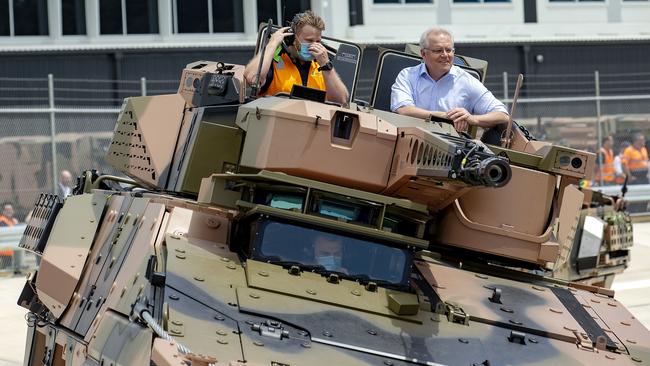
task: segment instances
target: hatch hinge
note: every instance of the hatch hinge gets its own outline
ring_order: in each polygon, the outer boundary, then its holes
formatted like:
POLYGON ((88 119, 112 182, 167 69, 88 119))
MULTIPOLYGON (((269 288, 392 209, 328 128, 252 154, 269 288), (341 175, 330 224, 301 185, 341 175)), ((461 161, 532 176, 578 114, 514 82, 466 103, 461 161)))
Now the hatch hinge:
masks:
POLYGON ((251 329, 254 331, 259 332, 260 335, 273 338, 279 340, 289 337, 289 331, 285 330, 280 322, 270 320, 260 323, 256 323, 251 325, 251 329))
POLYGON ((436 313, 447 316, 448 321, 455 323, 466 325, 469 325, 469 321, 470 315, 465 312, 458 304, 451 302, 439 302, 436 307, 436 313))

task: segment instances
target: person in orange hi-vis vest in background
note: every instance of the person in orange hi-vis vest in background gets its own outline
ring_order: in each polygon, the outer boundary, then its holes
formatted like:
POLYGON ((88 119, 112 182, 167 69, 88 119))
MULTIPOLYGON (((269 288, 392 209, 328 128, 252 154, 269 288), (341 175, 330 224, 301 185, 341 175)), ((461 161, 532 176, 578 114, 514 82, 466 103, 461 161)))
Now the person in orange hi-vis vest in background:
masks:
POLYGON ((2 207, 2 211, 0 214, 0 227, 4 226, 5 227, 10 227, 15 225, 19 222, 18 221, 14 216, 14 212, 13 205, 10 203, 4 203, 2 207))
POLYGON ((623 164, 625 172, 629 177, 627 182, 630 184, 648 184, 648 153, 645 144, 645 138, 643 134, 637 132, 634 137, 632 145, 626 148, 623 154, 623 164))
POLYGON ((611 185, 615 184, 615 179, 616 177, 614 165, 613 140, 613 136, 607 136, 602 139, 602 145, 600 149, 598 159, 597 161, 599 165, 597 166, 596 183, 606 185, 611 185))
POLYGON ((260 61, 260 56, 263 55, 263 61, 259 76, 259 80, 262 85, 258 95, 274 95, 281 92, 290 93, 294 84, 305 86, 326 91, 327 100, 343 104, 348 104, 349 92, 334 69, 326 48, 321 42, 321 34, 325 27, 324 21, 312 11, 305 11, 294 16, 290 27, 279 28, 270 38, 265 50, 259 52, 248 64, 244 72, 244 76, 249 84, 254 85, 258 80, 257 73, 260 61))

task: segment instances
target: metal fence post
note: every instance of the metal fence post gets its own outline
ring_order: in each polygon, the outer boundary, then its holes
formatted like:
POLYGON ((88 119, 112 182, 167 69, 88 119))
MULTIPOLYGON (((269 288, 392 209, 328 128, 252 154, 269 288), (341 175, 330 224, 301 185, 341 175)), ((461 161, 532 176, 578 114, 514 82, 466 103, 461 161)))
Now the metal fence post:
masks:
POLYGON ((601 113, 600 87, 599 73, 598 69, 594 72, 594 76, 596 99, 596 104, 597 142, 598 169, 601 174, 599 174, 599 185, 603 187, 603 175, 602 173, 603 157, 600 153, 602 146, 602 140, 601 113))
POLYGON ((53 183, 52 190, 53 194, 57 194, 58 180, 57 148, 56 145, 56 121, 55 112, 54 89, 54 83, 53 74, 48 74, 48 89, 49 111, 51 134, 51 143, 52 165, 52 171, 53 183))
POLYGON ((503 89, 503 96, 504 100, 507 99, 508 99, 508 74, 505 70, 502 75, 503 89))
POLYGON ((146 96, 147 94, 147 86, 146 79, 145 77, 141 77, 140 81, 141 91, 141 96, 146 96))

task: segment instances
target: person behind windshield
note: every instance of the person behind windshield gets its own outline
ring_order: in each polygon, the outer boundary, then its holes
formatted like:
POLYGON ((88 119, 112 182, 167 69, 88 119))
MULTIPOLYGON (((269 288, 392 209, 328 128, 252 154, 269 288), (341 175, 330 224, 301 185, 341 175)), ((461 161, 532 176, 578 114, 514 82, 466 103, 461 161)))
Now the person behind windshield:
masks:
POLYGON ((423 61, 420 65, 403 69, 396 78, 391 90, 391 111, 401 114, 424 119, 433 116, 452 120, 457 131, 466 131, 470 125, 488 128, 510 121, 506 107, 478 80, 453 63, 455 49, 452 34, 446 30, 434 27, 425 31, 420 38, 420 54, 423 61))
POLYGON ((341 238, 322 236, 324 235, 318 235, 315 240, 313 245, 314 255, 314 260, 318 265, 323 266, 326 270, 331 271, 342 272, 347 274, 348 272, 346 268, 342 267, 343 249, 343 244, 341 238))
POLYGON ((254 85, 257 80, 256 76, 260 61, 260 55, 263 55, 263 63, 260 71, 259 80, 263 83, 258 95, 274 95, 281 92, 290 93, 294 84, 305 86, 326 91, 327 100, 346 105, 349 95, 348 90, 334 69, 326 49, 321 42, 321 34, 325 27, 324 20, 309 10, 294 16, 291 27, 279 28, 271 37, 265 49, 257 54, 247 65, 244 72, 244 76, 249 84, 254 85), (292 35, 291 29, 296 33, 292 43, 286 45, 285 40, 292 35))

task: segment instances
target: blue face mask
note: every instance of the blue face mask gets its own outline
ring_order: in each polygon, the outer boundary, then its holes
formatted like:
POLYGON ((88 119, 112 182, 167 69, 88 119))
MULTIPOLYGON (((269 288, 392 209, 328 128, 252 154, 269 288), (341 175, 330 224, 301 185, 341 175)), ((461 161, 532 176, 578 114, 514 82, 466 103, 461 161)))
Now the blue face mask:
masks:
POLYGON ((341 259, 342 258, 333 256, 329 255, 331 256, 325 256, 317 257, 315 258, 317 263, 322 266, 326 269, 332 271, 337 271, 341 269, 341 259))
POLYGON ((309 49, 310 43, 300 43, 300 48, 298 52, 298 56, 304 61, 310 61, 314 59, 314 56, 310 53, 308 49, 309 49))

